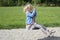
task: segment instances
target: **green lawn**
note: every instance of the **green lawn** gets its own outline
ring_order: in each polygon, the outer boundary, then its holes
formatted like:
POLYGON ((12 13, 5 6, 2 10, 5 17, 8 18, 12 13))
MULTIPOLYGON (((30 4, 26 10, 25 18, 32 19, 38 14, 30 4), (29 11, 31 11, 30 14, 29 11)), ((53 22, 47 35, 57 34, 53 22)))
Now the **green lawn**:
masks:
MULTIPOLYGON (((18 28, 24 28, 25 26, 25 13, 23 11, 23 7, 0 7, 0 29, 5 29, 18 28)), ((60 26, 60 7, 36 7, 37 9, 37 13, 36 22, 45 26, 55 27, 56 26, 60 26)))

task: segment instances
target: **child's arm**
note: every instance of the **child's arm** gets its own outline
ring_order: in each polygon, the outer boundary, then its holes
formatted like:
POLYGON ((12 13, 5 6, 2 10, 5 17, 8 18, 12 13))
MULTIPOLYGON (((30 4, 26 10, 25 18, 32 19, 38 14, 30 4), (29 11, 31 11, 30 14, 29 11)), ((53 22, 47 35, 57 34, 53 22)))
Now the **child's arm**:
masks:
POLYGON ((35 14, 36 10, 34 9, 32 13, 28 12, 26 12, 26 15, 30 17, 34 17, 34 16, 36 13, 35 14))

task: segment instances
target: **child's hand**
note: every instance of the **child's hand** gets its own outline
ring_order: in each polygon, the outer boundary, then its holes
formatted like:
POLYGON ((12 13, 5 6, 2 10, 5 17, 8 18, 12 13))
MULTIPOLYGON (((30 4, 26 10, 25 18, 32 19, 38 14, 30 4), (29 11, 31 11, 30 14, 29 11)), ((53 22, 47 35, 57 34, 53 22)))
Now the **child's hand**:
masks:
POLYGON ((35 9, 36 9, 35 5, 34 8, 35 9))
POLYGON ((36 10, 36 8, 32 9, 35 10, 36 10))

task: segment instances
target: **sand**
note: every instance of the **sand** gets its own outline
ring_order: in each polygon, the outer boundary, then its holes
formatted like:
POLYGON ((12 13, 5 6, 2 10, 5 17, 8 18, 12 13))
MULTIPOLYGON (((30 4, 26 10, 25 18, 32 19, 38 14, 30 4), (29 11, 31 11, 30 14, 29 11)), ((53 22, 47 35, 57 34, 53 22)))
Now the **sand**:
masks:
POLYGON ((0 40, 60 40, 60 27, 56 27, 52 28, 47 28, 51 30, 52 29, 56 30, 56 34, 55 32, 53 37, 46 37, 48 36, 44 34, 40 29, 38 30, 31 30, 19 29, 10 29, 12 30, 5 29, 1 29, 0 32, 0 40))

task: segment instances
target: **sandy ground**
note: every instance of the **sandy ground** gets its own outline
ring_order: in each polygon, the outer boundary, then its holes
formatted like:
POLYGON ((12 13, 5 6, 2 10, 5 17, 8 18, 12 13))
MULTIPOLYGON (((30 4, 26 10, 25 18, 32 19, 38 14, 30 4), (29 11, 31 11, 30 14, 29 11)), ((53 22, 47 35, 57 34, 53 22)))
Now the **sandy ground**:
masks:
POLYGON ((47 37, 47 35, 43 34, 44 33, 40 30, 29 30, 21 29, 17 29, 5 30, 0 30, 0 40, 60 40, 60 27, 57 27, 53 28, 49 28, 47 29, 52 29, 56 30, 56 34, 55 32, 53 37, 47 37))

